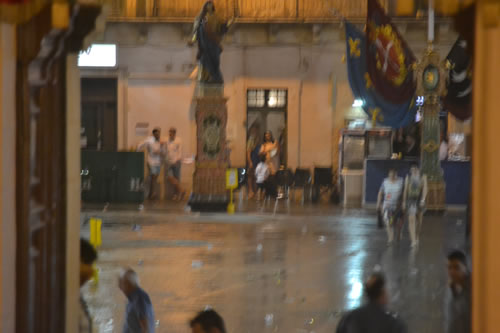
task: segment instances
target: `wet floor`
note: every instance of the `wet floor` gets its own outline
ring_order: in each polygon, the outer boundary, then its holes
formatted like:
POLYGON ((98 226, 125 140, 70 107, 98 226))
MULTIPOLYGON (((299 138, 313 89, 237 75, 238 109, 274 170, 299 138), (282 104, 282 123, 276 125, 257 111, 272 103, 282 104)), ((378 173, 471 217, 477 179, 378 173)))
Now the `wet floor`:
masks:
MULTIPOLYGON (((464 218, 462 213, 448 213, 441 217, 429 216, 425 218, 419 251, 410 250, 407 232, 400 243, 387 248, 385 231, 377 229, 374 212, 359 210, 343 210, 308 206, 296 209, 292 214, 271 214, 273 207, 251 213, 233 215, 217 214, 204 215, 154 210, 137 211, 86 212, 82 214, 84 220, 90 216, 101 216, 103 220, 103 244, 99 252, 100 281, 97 286, 90 284, 84 289, 99 332, 121 332, 124 308, 126 300, 117 287, 117 278, 121 267, 130 266, 140 274, 142 287, 150 294, 158 322, 157 332, 189 332, 187 322, 197 311, 209 307, 216 309, 224 318, 229 332, 253 332, 319 333, 334 332, 341 313, 362 304, 362 281, 378 265, 387 275, 391 297, 390 308, 398 312, 414 333, 442 333, 443 301, 446 282, 445 255, 452 248, 463 248, 464 218)), ((84 225, 82 235, 88 235, 88 225, 84 225)))

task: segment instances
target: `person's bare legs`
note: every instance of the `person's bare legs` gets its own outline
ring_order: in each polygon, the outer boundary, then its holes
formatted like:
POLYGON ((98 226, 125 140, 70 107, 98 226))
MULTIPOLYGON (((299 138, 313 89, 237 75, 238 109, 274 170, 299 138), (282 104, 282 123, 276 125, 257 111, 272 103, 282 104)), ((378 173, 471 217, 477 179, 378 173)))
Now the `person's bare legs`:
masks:
POLYGON ((254 175, 255 169, 253 168, 249 168, 247 185, 248 191, 248 199, 252 199, 258 191, 256 183, 255 174, 254 175))
POLYGON ((176 194, 180 195, 179 196, 179 199, 182 200, 185 195, 185 191, 182 188, 178 179, 173 176, 169 175, 167 177, 167 181, 174 187, 176 194))
POLYGON ((417 224, 416 229, 416 238, 417 246, 419 242, 419 238, 422 226, 423 221, 423 217, 424 213, 423 211, 419 211, 421 212, 417 213, 416 220, 417 224))
POLYGON ((392 244, 394 237, 394 229, 393 222, 391 225, 391 219, 388 212, 386 211, 383 216, 384 216, 384 221, 388 238, 388 244, 392 244))
POLYGON ((409 233, 411 241, 411 246, 413 247, 417 246, 418 238, 417 233, 419 228, 417 226, 417 219, 415 215, 414 214, 410 214, 408 217, 408 221, 409 225, 408 224, 409 233))

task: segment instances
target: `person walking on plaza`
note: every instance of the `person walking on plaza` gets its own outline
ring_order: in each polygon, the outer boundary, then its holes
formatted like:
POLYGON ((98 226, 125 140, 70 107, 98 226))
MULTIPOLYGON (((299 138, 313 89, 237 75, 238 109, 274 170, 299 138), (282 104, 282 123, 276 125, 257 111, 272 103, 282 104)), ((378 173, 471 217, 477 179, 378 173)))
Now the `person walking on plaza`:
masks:
MULTIPOLYGON (((85 239, 81 238, 80 241, 80 289, 92 278, 94 270, 93 265, 97 259, 97 253, 93 246, 85 239)), ((79 325, 79 333, 93 333, 92 320, 88 307, 82 295, 80 293, 80 302, 79 325)))
POLYGON ((248 180, 247 184, 248 188, 248 199, 252 199, 258 190, 256 185, 255 170, 257 166, 260 162, 259 155, 260 149, 259 124, 253 123, 249 130, 249 136, 247 142, 247 169, 248 180))
POLYGON ((277 193, 276 174, 279 169, 280 165, 279 154, 280 149, 279 144, 274 138, 272 132, 268 130, 264 135, 264 139, 260 151, 260 155, 265 157, 267 166, 268 164, 270 174, 267 181, 266 192, 266 196, 276 197, 277 193))
POLYGON ((445 333, 471 333, 471 280, 470 273, 468 268, 466 255, 461 251, 455 250, 448 255, 448 268, 449 286, 447 290, 445 305, 445 333))
POLYGON ((419 167, 416 165, 412 165, 410 169, 410 173, 406 176, 403 197, 403 208, 405 211, 408 218, 408 228, 411 241, 411 247, 417 247, 419 243, 419 238, 423 217, 426 197, 427 195, 427 179, 426 175, 421 175, 419 167))
POLYGON ((175 191, 174 200, 182 200, 185 194, 185 192, 182 188, 180 184, 181 174, 182 150, 182 143, 181 139, 177 136, 177 132, 176 128, 171 127, 169 131, 169 137, 166 143, 167 157, 166 173, 167 181, 173 186, 175 191))
POLYGON ((267 195, 266 187, 270 173, 268 165, 266 164, 266 160, 265 156, 261 156, 261 161, 257 166, 255 172, 256 179, 256 183, 258 188, 257 196, 257 200, 260 200, 267 195))
POLYGON ((192 330, 192 333, 227 333, 223 319, 216 311, 212 310, 207 310, 201 312, 197 314, 197 316, 190 321, 190 326, 192 330))
MULTIPOLYGON (((388 243, 391 244, 394 239, 394 224, 399 223, 401 208, 401 203, 403 188, 403 180, 397 176, 396 170, 390 169, 388 178, 385 179, 382 184, 378 194, 377 207, 377 211, 382 210, 382 214, 388 237, 388 243)), ((399 235, 399 227, 398 229, 398 237, 399 235)))
POLYGON ((389 302, 389 296, 386 287, 385 277, 380 273, 373 273, 364 285, 364 293, 368 302, 364 305, 348 313, 342 317, 337 327, 336 333, 407 333, 406 325, 396 316, 387 312, 387 306, 389 302))
POLYGON ((149 172, 149 188, 148 199, 155 199, 157 195, 156 194, 157 179, 161 171, 161 167, 162 163, 165 153, 164 146, 161 142, 161 128, 156 128, 152 130, 152 135, 138 145, 137 151, 142 151, 146 150, 147 154, 147 161, 149 172))
POLYGON ((131 269, 126 269, 121 273, 119 280, 119 287, 128 299, 128 303, 126 307, 126 311, 125 315, 123 333, 154 333, 155 329, 155 323, 153 307, 149 296, 139 285, 139 280, 136 272, 131 269))

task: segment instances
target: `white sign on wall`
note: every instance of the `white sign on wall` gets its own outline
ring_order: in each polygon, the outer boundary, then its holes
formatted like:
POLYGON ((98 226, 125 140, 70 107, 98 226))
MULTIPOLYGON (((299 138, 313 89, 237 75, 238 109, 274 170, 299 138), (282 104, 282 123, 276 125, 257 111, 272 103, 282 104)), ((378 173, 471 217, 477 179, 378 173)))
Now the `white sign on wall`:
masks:
POLYGON ((116 44, 92 44, 88 49, 79 53, 78 62, 78 67, 116 67, 117 63, 116 44))

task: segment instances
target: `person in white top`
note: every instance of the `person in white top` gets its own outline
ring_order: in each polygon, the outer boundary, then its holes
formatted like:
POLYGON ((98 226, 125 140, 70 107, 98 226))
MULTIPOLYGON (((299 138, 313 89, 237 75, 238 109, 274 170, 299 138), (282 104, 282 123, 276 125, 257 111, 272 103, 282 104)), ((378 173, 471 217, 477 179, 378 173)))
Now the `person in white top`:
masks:
POLYGON ((448 158, 449 148, 448 141, 446 137, 443 137, 440 145, 439 152, 439 157, 440 161, 447 160, 448 158))
POLYGON ((163 144, 160 140, 161 136, 161 128, 156 128, 152 130, 152 135, 139 144, 137 150, 140 151, 147 151, 147 161, 149 172, 149 189, 148 198, 152 199, 156 198, 156 190, 157 178, 161 171, 161 167, 165 154, 165 148, 163 144))
POLYGON ((394 224, 398 222, 401 206, 401 202, 403 190, 403 180, 397 176, 396 170, 391 169, 389 172, 389 177, 384 180, 382 184, 378 195, 377 206, 378 212, 382 207, 382 213, 388 237, 388 243, 391 244, 394 238, 394 224))
POLYGON ((182 200, 185 195, 185 192, 182 188, 180 184, 181 169, 182 155, 182 143, 180 138, 176 136, 177 129, 172 127, 169 131, 169 138, 165 143, 167 152, 166 167, 167 181, 174 186, 175 191, 174 200, 182 200))
POLYGON ((257 200, 260 200, 264 193, 266 189, 266 181, 267 181, 270 174, 270 169, 267 163, 266 162, 266 158, 265 156, 261 156, 261 161, 257 166, 255 170, 255 174, 257 187, 257 200))
POLYGON ((427 193, 428 184, 426 175, 421 175, 419 167, 416 165, 412 165, 410 169, 410 174, 406 177, 405 182, 403 198, 403 209, 405 209, 408 217, 408 226, 411 242, 411 247, 413 248, 418 246, 419 242, 419 236, 422 224, 423 216, 425 209, 425 204, 427 193))

